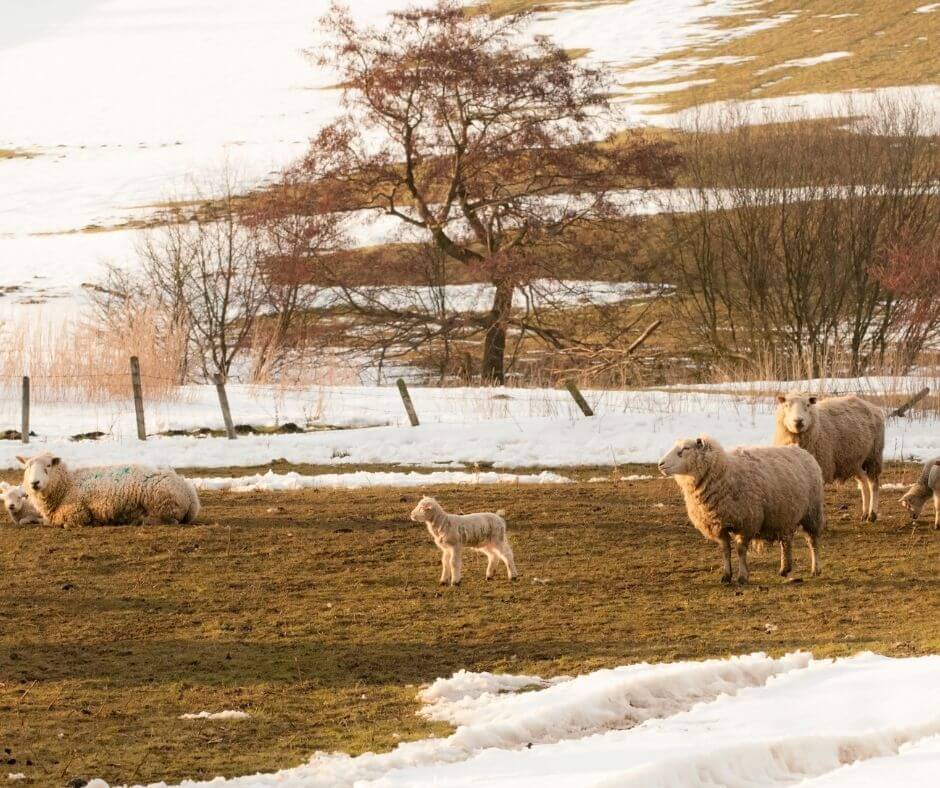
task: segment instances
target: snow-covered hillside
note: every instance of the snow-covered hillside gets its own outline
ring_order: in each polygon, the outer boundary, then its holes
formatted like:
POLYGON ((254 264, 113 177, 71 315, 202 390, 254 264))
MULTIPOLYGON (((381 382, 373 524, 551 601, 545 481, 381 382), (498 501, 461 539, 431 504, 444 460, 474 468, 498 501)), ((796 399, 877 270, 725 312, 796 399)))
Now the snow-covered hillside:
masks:
MULTIPOLYGON (((336 111, 339 91, 328 89, 334 76, 314 67, 302 52, 317 45, 317 22, 330 1, 253 0, 72 0, 68 2, 16 3, 5 9, 0 36, 0 150, 31 152, 31 157, 0 158, 0 273, 7 291, 0 299, 0 316, 10 316, 10 306, 53 299, 57 306, 45 312, 57 317, 81 300, 81 284, 95 278, 103 262, 133 263, 139 230, 91 231, 145 218, 159 202, 191 196, 193 183, 227 167, 248 186, 262 180, 301 154, 310 135, 336 111)), ((785 23, 790 15, 763 13, 755 0, 634 0, 620 3, 559 4, 534 18, 533 33, 552 35, 564 47, 587 50, 585 57, 611 66, 624 87, 618 98, 625 110, 624 122, 646 121, 661 125, 687 123, 691 114, 659 114, 649 95, 679 89, 678 79, 691 78, 701 68, 729 58, 673 57, 676 52, 752 35, 785 23), (722 23, 734 16, 733 29, 722 23)), ((381 22, 382 13, 407 4, 405 0, 349 0, 356 17, 381 22)), ((364 222, 356 231, 362 244, 388 238, 387 227, 364 222)), ((813 96, 804 103, 814 112, 824 100, 813 96)), ((760 104, 753 104, 752 117, 760 120, 760 104)), ((936 97, 931 88, 923 88, 925 98, 936 97)))
POLYGON ((402 744, 390 753, 357 756, 317 753, 307 764, 272 774, 182 785, 192 788, 202 785, 301 788, 356 786, 570 786, 574 788, 589 786, 836 786, 903 785, 909 788, 935 787, 940 765, 940 656, 896 659, 867 654, 836 660, 816 660, 804 652, 775 659, 759 654, 712 661, 633 665, 545 682, 538 677, 459 673, 436 682, 419 694, 425 716, 458 726, 451 736, 402 744))

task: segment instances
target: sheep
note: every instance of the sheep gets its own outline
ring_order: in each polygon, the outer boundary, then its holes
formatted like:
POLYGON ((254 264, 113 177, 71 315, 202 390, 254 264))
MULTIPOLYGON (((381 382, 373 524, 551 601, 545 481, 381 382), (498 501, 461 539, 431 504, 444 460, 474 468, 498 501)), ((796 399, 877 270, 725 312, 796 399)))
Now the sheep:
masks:
POLYGON ((12 522, 19 525, 36 524, 43 524, 44 520, 29 499, 25 491, 22 487, 10 485, 4 482, 0 482, 0 498, 12 522))
POLYGON ((902 507, 910 511, 912 522, 916 522, 926 501, 932 494, 935 513, 934 529, 940 530, 940 456, 930 460, 925 464, 920 477, 908 490, 899 501, 902 507))
POLYGON ((507 537, 507 527, 502 512, 461 515, 448 514, 434 498, 424 496, 410 514, 411 521, 425 523, 430 534, 442 553, 442 570, 440 585, 459 586, 461 582, 462 552, 466 547, 487 555, 486 580, 492 580, 497 560, 501 560, 506 568, 509 580, 514 581, 518 579, 513 552, 507 537))
POLYGON ((778 397, 774 446, 797 445, 810 452, 820 465, 826 483, 855 478, 861 492, 863 521, 873 522, 877 520, 879 505, 879 481, 882 470, 885 438, 885 416, 881 409, 853 395, 828 398, 820 401, 814 396, 798 392, 792 392, 778 397))
POLYGON ((51 526, 80 527, 94 523, 109 524, 173 524, 194 522, 200 508, 198 495, 192 483, 167 468, 160 469, 139 465, 94 467, 70 471, 60 458, 49 453, 44 453, 31 458, 17 457, 24 468, 24 486, 37 509, 51 526))
POLYGON ((823 472, 811 454, 799 447, 739 447, 727 453, 715 439, 703 435, 696 439, 680 440, 658 463, 663 475, 673 477, 683 494, 690 522, 704 537, 721 545, 723 560, 722 583, 730 583, 732 579, 731 546, 735 542, 738 565, 738 584, 746 584, 749 577, 746 556, 750 542, 781 542, 780 575, 785 577, 792 571, 792 538, 798 526, 802 529, 810 550, 812 576, 819 575, 818 541, 825 527, 823 472))

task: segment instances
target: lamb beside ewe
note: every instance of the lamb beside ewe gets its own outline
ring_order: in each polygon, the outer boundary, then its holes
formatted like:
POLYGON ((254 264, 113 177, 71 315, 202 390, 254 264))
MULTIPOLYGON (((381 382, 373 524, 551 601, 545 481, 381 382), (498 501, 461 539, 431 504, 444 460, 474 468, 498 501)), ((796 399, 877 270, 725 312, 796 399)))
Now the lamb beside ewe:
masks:
POLYGON ((732 578, 731 545, 735 543, 738 566, 738 583, 747 583, 749 575, 746 558, 750 542, 781 542, 780 576, 787 576, 792 568, 792 540, 797 527, 802 528, 810 550, 812 576, 819 573, 817 545, 825 525, 822 471, 812 455, 799 447, 739 447, 726 452, 718 442, 706 435, 695 439, 680 440, 658 463, 663 475, 674 477, 684 497, 689 518, 696 529, 705 537, 721 545, 723 558, 722 583, 730 583, 732 578))
POLYGON ((934 528, 940 531, 940 456, 930 460, 925 464, 920 478, 908 490, 899 501, 901 505, 911 513, 912 522, 916 522, 928 498, 933 497, 935 515, 934 528))
POLYGON ((10 485, 0 481, 0 499, 10 518, 14 524, 22 525, 33 524, 43 524, 44 520, 38 511, 30 501, 25 491, 22 487, 10 485))
POLYGON ((882 471, 885 436, 885 416, 881 409, 853 395, 828 398, 820 401, 814 396, 794 391, 784 396, 779 395, 774 446, 797 445, 810 452, 820 465, 826 483, 856 478, 862 497, 862 520, 876 522, 879 505, 879 479, 882 471))
POLYGON ((492 580, 497 559, 505 565, 510 581, 518 578, 512 549, 507 538, 507 525, 500 513, 482 513, 463 515, 448 514, 434 498, 423 497, 411 513, 410 519, 415 522, 423 522, 442 553, 442 570, 440 585, 461 585, 462 550, 467 547, 487 555, 486 580, 492 580))
POLYGON ((60 458, 46 452, 31 458, 17 457, 25 469, 23 485, 36 508, 52 526, 77 527, 94 524, 167 524, 190 523, 197 517, 200 507, 198 495, 191 483, 170 469, 159 469, 140 465, 98 467, 70 470, 60 458))

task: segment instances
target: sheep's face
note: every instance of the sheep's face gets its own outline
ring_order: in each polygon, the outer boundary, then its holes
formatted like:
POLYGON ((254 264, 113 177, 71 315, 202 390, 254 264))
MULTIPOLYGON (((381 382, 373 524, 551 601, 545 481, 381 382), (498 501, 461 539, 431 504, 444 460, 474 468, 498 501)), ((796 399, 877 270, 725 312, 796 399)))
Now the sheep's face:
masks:
POLYGON ((26 494, 22 488, 18 487, 10 487, 3 492, 0 496, 7 511, 16 518, 22 513, 25 504, 26 494))
POLYGON ((21 457, 17 458, 24 466, 23 488, 27 491, 41 491, 47 487, 53 469, 60 464, 61 459, 47 453, 29 459, 21 457))
POLYGON ((713 449, 708 439, 703 436, 695 439, 678 440, 672 450, 662 457, 658 464, 659 469, 664 476, 697 476, 700 471, 707 463, 707 455, 713 449))
POLYGON ((410 519, 415 522, 425 522, 429 521, 438 505, 434 499, 429 497, 423 497, 410 514, 410 519))
POLYGON ((806 394, 793 393, 786 395, 778 396, 778 412, 782 417, 783 424, 787 431, 794 434, 801 434, 810 429, 814 422, 817 398, 806 394))
POLYGON ((916 483, 898 500, 902 507, 910 512, 912 520, 916 520, 919 516, 923 508, 925 503, 930 496, 930 491, 922 484, 916 483))

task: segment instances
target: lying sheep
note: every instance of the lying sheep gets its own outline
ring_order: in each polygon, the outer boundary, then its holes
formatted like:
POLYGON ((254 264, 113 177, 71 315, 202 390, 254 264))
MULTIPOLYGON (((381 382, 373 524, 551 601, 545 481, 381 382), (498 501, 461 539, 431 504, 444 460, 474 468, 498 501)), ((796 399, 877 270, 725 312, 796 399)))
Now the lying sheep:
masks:
POLYGON ((853 395, 828 398, 821 401, 808 394, 794 392, 778 397, 774 446, 798 445, 811 453, 820 465, 826 483, 856 478, 862 497, 862 520, 876 522, 879 505, 879 479, 882 471, 885 436, 885 416, 881 409, 853 395))
POLYGON ((908 490, 899 501, 901 505, 911 513, 913 523, 917 520, 928 498, 933 497, 935 516, 934 528, 940 530, 940 456, 930 460, 925 464, 920 478, 908 490))
POLYGON ((198 514, 200 506, 197 492, 191 483, 170 469, 158 469, 145 466, 114 466, 69 470, 61 459, 47 452, 31 458, 17 458, 25 468, 23 484, 36 508, 52 526, 79 527, 94 523, 109 524, 175 524, 192 522, 198 514))
POLYGON ((442 553, 442 570, 440 585, 461 585, 462 549, 469 548, 487 555, 486 580, 492 580, 497 559, 505 564, 509 580, 518 580, 513 552, 508 540, 506 523, 500 513, 482 513, 463 515, 447 514, 435 499, 424 496, 411 513, 410 519, 415 522, 423 522, 442 553))
POLYGON ((22 487, 10 485, 6 483, 0 482, 0 499, 13 523, 20 525, 35 524, 43 524, 44 520, 36 508, 30 501, 25 491, 22 487))
POLYGON ((748 582, 747 551, 751 542, 781 542, 780 576, 787 576, 792 568, 792 539, 797 527, 802 528, 810 550, 812 576, 819 573, 817 546, 825 524, 822 472, 812 455, 798 447, 740 447, 727 452, 711 437, 703 436, 696 439, 680 440, 658 463, 663 475, 674 477, 684 497, 689 518, 694 526, 704 537, 721 544, 723 559, 722 583, 732 580, 731 543, 735 542, 738 565, 738 583, 748 582))

